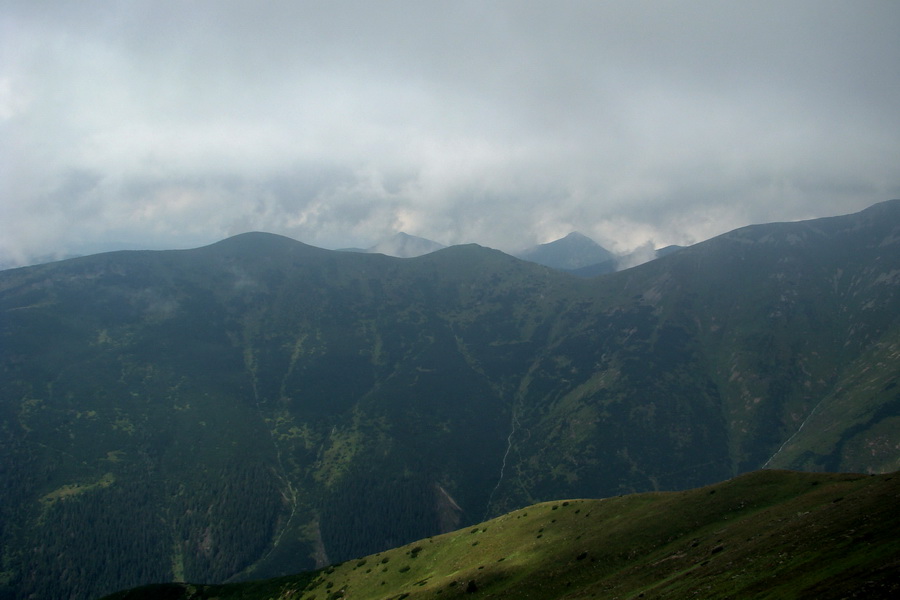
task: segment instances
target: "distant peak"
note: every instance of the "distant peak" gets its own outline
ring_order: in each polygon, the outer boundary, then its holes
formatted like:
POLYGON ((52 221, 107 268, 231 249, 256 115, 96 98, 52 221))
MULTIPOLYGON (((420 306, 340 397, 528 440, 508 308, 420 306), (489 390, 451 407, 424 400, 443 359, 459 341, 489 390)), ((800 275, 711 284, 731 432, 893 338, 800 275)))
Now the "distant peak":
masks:
POLYGON ((238 234, 202 248, 208 250, 226 250, 236 252, 252 254, 303 250, 304 251, 325 251, 320 248, 312 246, 283 235, 272 233, 255 231, 238 234))
POLYGON ((614 255, 590 238, 576 231, 573 231, 561 239, 531 247, 516 255, 520 258, 554 268, 566 270, 573 270, 616 260, 614 255))
POLYGON ((444 248, 443 245, 428 239, 408 234, 402 231, 394 234, 389 238, 367 249, 366 252, 373 253, 379 253, 402 258, 409 258, 424 255, 435 251, 444 248))
POLYGON ((280 234, 258 231, 251 231, 234 235, 221 241, 234 240, 268 240, 272 241, 277 240, 286 240, 294 242, 296 240, 280 234))
POLYGON ((600 245, 591 238, 577 231, 574 231, 561 238, 538 245, 537 247, 564 246, 576 244, 580 246, 593 246, 600 247, 600 245))
POLYGON ((211 244, 211 246, 242 246, 250 244, 268 244, 270 245, 277 244, 286 246, 296 244, 301 244, 298 241, 283 235, 266 232, 253 231, 237 234, 232 236, 211 244))

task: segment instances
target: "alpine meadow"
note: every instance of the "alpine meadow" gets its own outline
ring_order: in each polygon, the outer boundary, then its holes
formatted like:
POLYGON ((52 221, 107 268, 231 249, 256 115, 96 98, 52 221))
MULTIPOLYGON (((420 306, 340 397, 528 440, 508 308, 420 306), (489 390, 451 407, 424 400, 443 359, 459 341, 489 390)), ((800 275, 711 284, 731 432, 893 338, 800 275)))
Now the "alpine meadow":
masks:
MULTIPOLYGON (((777 572, 780 597, 829 597, 856 589, 872 598, 900 567, 897 479, 889 474, 900 467, 900 200, 891 200, 852 215, 745 227, 622 271, 585 278, 476 245, 451 246, 414 258, 325 250, 274 234, 248 233, 192 250, 110 252, 0 272, 0 599, 90 598, 152 583, 219 584, 307 573, 289 595, 280 583, 247 584, 236 597, 426 597, 493 593, 498 597, 591 597, 764 596, 765 577, 777 572), (803 537, 819 552, 801 564, 794 546, 803 537), (608 524, 588 527, 588 513, 608 524)), ((225 597, 229 588, 153 587, 156 597, 225 597)))

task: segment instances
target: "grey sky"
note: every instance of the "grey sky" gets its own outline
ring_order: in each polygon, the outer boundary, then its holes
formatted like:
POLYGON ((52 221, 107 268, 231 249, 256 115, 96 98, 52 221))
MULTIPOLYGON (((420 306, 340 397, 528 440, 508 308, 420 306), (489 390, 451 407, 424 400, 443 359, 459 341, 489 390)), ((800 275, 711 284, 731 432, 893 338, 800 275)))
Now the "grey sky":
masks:
POLYGON ((745 224, 848 213, 900 195, 900 3, 894 1, 660 2, 367 1, 301 2, 160 1, 0 2, 0 264, 21 264, 42 256, 111 246, 192 247, 248 230, 273 231, 324 247, 367 246, 400 230, 448 244, 471 242, 511 250, 581 231, 613 250, 698 241, 745 224))

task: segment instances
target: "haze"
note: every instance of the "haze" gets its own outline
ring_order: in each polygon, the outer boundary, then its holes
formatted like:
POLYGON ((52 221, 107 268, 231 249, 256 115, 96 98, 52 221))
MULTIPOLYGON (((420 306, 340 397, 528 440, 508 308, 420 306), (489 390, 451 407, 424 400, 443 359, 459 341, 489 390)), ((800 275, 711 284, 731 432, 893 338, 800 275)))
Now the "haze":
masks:
POLYGON ((510 251, 580 231, 614 251, 696 242, 742 225, 849 213, 900 195, 900 39, 898 2, 441 2, 34 2, 0 2, 0 265, 13 266, 49 257, 120 247, 191 247, 250 230, 274 231, 322 247, 366 247, 400 230, 448 244, 475 242, 510 251))

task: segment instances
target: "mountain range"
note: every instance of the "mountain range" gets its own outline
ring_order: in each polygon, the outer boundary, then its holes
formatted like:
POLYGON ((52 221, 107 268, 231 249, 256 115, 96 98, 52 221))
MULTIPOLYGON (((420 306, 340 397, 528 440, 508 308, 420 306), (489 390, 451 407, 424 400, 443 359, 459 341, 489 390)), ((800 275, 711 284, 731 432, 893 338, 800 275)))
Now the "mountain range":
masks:
POLYGON ((683 246, 671 245, 655 250, 650 243, 625 253, 615 254, 581 233, 573 232, 562 238, 548 243, 534 246, 512 254, 518 258, 584 277, 593 277, 633 267, 680 250, 683 246))
POLYGON ((457 529, 543 501, 695 488, 763 467, 824 471, 888 472, 900 468, 900 297, 900 200, 841 217, 746 227, 627 270, 584 278, 475 245, 455 246, 413 258, 324 250, 268 233, 244 234, 195 250, 114 252, 0 272, 0 543, 3 547, 0 598, 91 597, 144 583, 170 581, 218 582, 285 575, 370 554, 457 529))
MULTIPOLYGON (((588 237, 578 232, 572 232, 563 238, 550 242, 533 246, 511 254, 518 258, 584 277, 591 277, 634 266, 679 250, 682 246, 670 246, 657 250, 646 248, 639 248, 629 253, 617 255, 604 248, 588 237)), ((438 242, 400 232, 366 249, 348 248, 347 251, 384 254, 400 258, 411 258, 421 256, 445 248, 438 242)))

